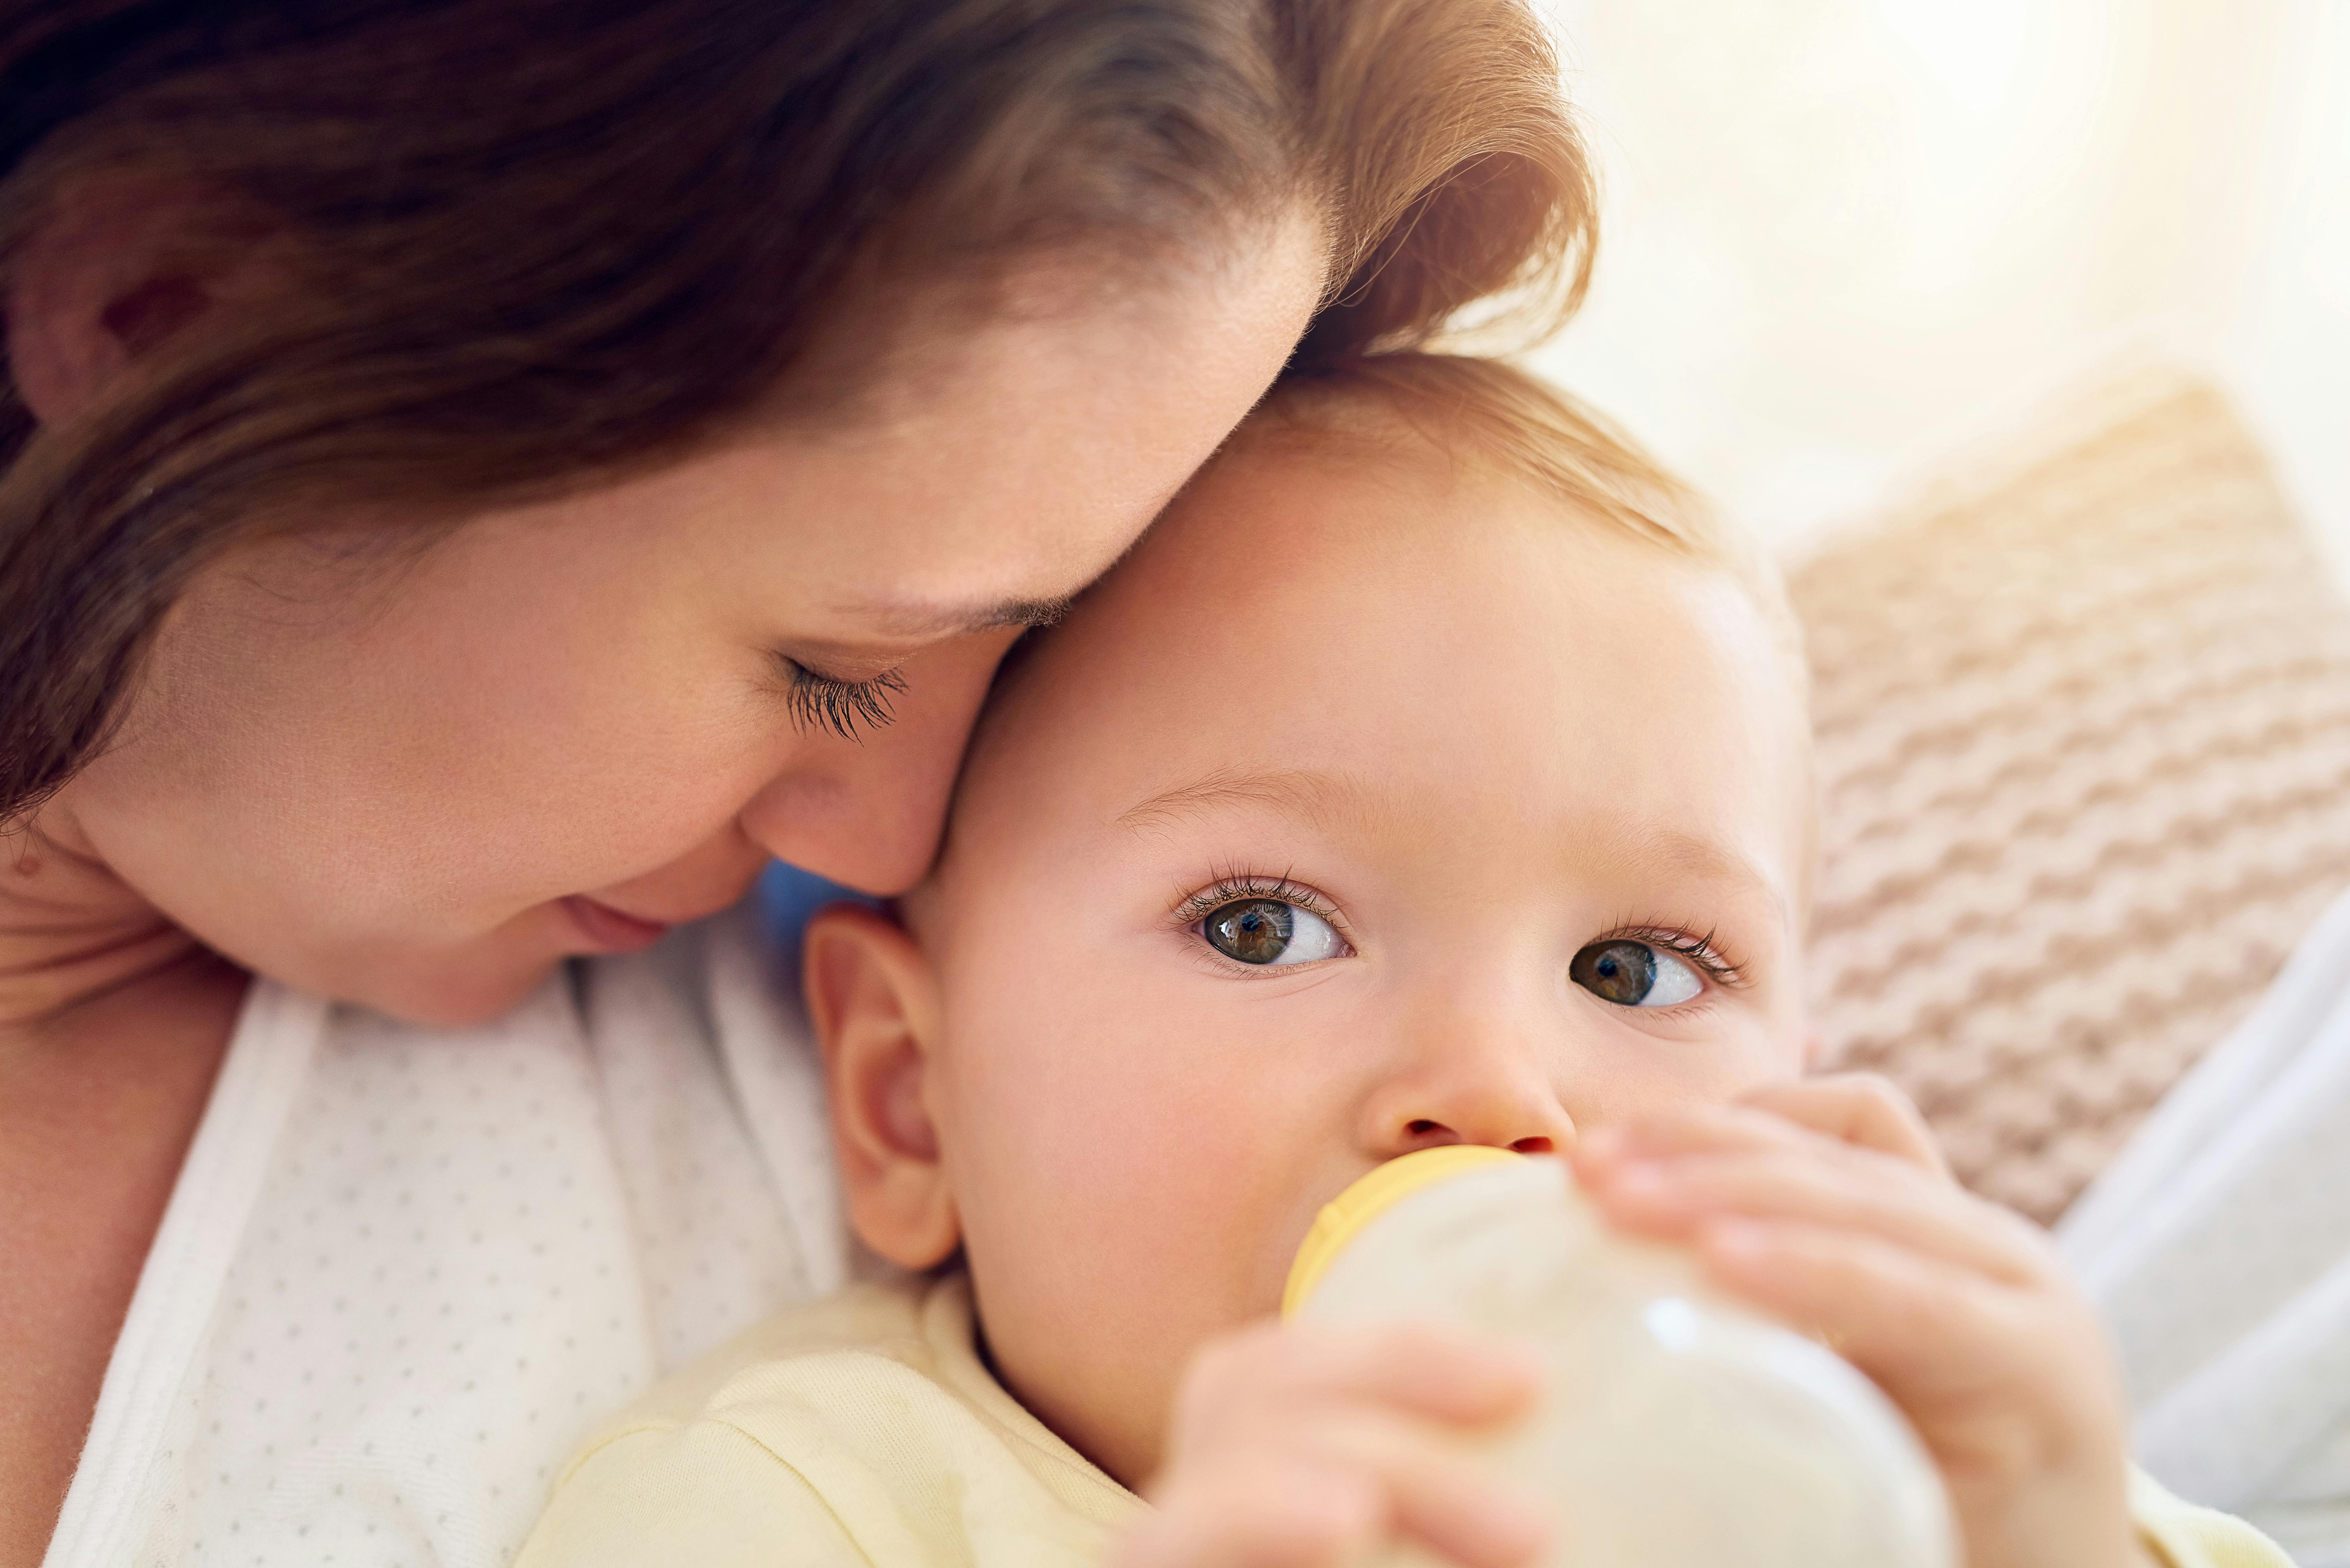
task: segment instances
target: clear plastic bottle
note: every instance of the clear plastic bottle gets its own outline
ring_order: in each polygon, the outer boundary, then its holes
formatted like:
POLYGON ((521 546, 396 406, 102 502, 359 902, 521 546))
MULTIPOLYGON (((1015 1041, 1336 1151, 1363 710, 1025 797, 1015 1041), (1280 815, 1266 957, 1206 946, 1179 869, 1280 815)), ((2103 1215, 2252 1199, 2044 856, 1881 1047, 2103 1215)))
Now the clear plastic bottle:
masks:
POLYGON ((1563 1162, 1472 1145, 1423 1150, 1380 1166, 1325 1209, 1292 1265, 1284 1316, 1328 1324, 1419 1320, 1471 1326, 1536 1344, 1553 1364, 1550 1389, 1535 1416, 1490 1449, 1491 1463, 1556 1510, 1559 1529, 1548 1568, 1951 1568, 1958 1555, 1940 1480, 1903 1417, 1867 1379, 1826 1348, 1742 1308, 1705 1284, 1684 1253, 1614 1233, 1576 1189, 1563 1162))

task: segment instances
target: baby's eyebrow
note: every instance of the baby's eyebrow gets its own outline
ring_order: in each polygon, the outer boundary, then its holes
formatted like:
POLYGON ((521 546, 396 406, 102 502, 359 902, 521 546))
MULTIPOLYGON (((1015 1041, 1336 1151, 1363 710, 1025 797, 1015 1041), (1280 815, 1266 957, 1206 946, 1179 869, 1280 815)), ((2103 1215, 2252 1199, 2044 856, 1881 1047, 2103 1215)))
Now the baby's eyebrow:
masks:
POLYGON ((1293 769, 1255 771, 1226 768, 1153 795, 1118 815, 1118 826, 1133 831, 1165 826, 1224 806, 1245 805, 1266 807, 1316 819, 1335 811, 1360 806, 1364 793, 1353 779, 1313 770, 1293 769))
MULTIPOLYGON (((1646 880, 1660 868, 1725 898, 1759 894, 1774 921, 1784 922, 1791 908, 1788 892, 1766 867, 1729 845, 1665 821, 1617 819, 1584 823, 1567 829, 1578 860, 1608 867, 1616 876, 1646 880)), ((1256 769, 1224 768, 1152 795, 1118 815, 1117 826, 1133 831, 1164 827, 1232 806, 1271 809, 1320 823, 1343 815, 1361 819, 1378 808, 1378 798, 1353 775, 1307 769, 1256 769)))
POLYGON ((1775 919, 1784 921, 1790 909, 1787 893, 1762 866, 1721 843, 1669 825, 1648 824, 1635 827, 1626 825, 1595 836, 1594 852, 1627 867, 1661 862, 1696 882, 1708 883, 1726 889, 1751 888, 1763 895, 1775 919))

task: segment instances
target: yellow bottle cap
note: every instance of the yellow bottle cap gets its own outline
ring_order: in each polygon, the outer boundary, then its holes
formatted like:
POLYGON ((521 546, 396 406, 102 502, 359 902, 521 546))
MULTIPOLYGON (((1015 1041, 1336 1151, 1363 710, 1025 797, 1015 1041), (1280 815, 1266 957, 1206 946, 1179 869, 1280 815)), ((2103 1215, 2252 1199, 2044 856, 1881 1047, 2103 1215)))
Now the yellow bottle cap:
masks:
POLYGON ((1513 1151, 1490 1146, 1461 1144, 1422 1149, 1388 1161, 1361 1177, 1321 1210, 1295 1258, 1285 1286, 1281 1309, 1284 1320, 1294 1318, 1340 1251, 1368 1224, 1404 1198, 1468 1168, 1525 1158, 1513 1151))

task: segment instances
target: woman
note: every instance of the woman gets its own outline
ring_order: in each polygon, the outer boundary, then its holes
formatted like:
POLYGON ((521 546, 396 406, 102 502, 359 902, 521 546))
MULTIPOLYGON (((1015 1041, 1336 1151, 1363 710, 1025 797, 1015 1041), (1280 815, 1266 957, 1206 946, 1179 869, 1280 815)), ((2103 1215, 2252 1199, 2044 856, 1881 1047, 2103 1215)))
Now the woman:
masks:
MULTIPOLYGON (((965 732, 1000 653, 1116 558, 1289 359, 1422 340, 1471 300, 1510 287, 1536 326, 1573 306, 1589 254, 1588 182, 1541 35, 1514 0, 315 0, 230 7, 195 0, 10 0, 0 19, 0 249, 10 373, 0 404, 0 1565, 197 1560, 499 1563, 529 1522, 548 1468, 595 1416, 786 1298, 837 1282, 846 1267, 803 1043, 735 926, 671 929, 731 907, 771 856, 886 894, 926 864, 965 732)), ((1203 649, 1232 647, 1239 679, 1257 628, 1201 628, 1203 649)))

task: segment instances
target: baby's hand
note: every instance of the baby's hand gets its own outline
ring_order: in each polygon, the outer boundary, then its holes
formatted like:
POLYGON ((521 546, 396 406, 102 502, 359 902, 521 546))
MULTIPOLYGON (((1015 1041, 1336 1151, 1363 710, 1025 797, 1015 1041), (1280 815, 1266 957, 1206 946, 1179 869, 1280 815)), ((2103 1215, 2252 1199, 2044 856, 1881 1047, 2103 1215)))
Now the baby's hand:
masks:
POLYGON ((1463 1568, 1515 1568, 1534 1559, 1548 1537, 1543 1516, 1480 1472, 1461 1452, 1461 1438, 1503 1427, 1523 1413, 1538 1393, 1543 1370, 1530 1357, 1430 1327, 1337 1328, 1293 1325, 1255 1327, 1215 1341, 1194 1356, 1177 1402, 1165 1463, 1147 1492, 1159 1507, 1123 1543, 1118 1568, 1320 1568, 1354 1561, 1366 1547, 1409 1539, 1463 1568))
POLYGON ((1625 1230, 1692 1242, 1724 1286, 1790 1323, 1814 1330, 1868 1376, 1906 1412, 1941 1471, 1954 1505, 1970 1568, 2116 1568, 2145 1563, 2126 1510, 2126 1438, 2118 1379, 2101 1325, 2039 1230, 1955 1185, 1915 1109, 1890 1085, 1871 1077, 1835 1075, 1757 1092, 1739 1106, 1700 1107, 1593 1131, 1572 1154, 1577 1178, 1625 1230))

